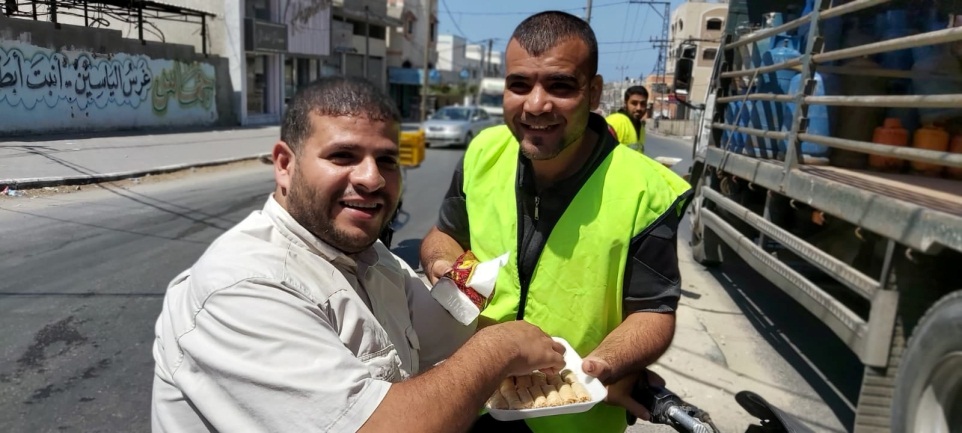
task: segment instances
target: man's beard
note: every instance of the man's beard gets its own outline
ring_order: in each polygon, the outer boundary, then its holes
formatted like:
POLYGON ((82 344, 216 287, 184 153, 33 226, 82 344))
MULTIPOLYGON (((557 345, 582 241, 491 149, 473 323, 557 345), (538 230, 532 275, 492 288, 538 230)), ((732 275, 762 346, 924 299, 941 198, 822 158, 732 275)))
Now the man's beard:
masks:
POLYGON ((549 160, 556 157, 565 149, 573 143, 568 141, 567 136, 564 136, 551 146, 546 146, 542 143, 543 139, 539 137, 529 141, 532 145, 536 145, 537 152, 533 153, 528 151, 525 146, 521 146, 522 155, 531 160, 549 160))
MULTIPOLYGON (((358 253, 367 249, 376 242, 380 233, 391 222, 387 217, 379 230, 373 234, 368 234, 363 237, 354 236, 336 228, 331 215, 331 203, 318 203, 319 193, 300 177, 300 170, 296 170, 293 175, 290 190, 287 198, 288 212, 299 224, 321 240, 335 248, 349 254, 358 253)), ((384 209, 386 215, 393 215, 394 209, 384 209)))

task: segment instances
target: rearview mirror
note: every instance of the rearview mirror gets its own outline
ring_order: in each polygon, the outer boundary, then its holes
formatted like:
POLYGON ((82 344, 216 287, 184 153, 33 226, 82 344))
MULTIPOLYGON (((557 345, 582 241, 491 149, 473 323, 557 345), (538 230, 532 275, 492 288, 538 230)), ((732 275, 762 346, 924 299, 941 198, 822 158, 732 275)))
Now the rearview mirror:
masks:
POLYGON ((676 92, 681 91, 686 95, 691 88, 691 84, 695 58, 697 50, 697 46, 685 44, 679 48, 679 54, 675 66, 673 88, 676 92))

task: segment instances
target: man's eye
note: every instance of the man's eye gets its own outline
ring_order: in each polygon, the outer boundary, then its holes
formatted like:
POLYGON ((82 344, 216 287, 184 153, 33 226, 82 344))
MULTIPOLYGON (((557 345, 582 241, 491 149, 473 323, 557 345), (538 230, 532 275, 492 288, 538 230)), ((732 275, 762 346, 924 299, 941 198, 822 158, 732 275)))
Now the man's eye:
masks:
POLYGON ((399 163, 398 158, 392 157, 384 157, 378 159, 378 164, 384 167, 393 169, 398 167, 399 163))
POLYGON ((522 94, 526 93, 530 90, 530 86, 524 83, 518 82, 508 84, 508 89, 513 92, 522 94))
POLYGON ((329 155, 327 159, 335 163, 345 163, 349 162, 353 160, 353 155, 347 152, 339 152, 329 155))
POLYGON ((549 88, 552 93, 561 94, 568 94, 576 90, 575 86, 565 83, 554 83, 549 88))

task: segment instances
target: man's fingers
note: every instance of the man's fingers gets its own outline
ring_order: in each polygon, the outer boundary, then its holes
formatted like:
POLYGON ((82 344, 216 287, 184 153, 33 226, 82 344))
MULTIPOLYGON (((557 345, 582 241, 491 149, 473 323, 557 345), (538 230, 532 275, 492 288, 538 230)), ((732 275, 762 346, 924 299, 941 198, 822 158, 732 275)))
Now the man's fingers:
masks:
POLYGON ((563 355, 564 354, 566 350, 564 346, 560 343, 556 341, 552 340, 553 344, 552 345, 553 350, 563 355))
POLYGON ((590 357, 584 359, 582 367, 583 371, 587 374, 600 380, 604 383, 610 374, 610 366, 607 362, 600 359, 589 356, 590 357))
POLYGON ((639 419, 647 421, 651 421, 651 415, 647 408, 633 399, 629 398, 624 401, 618 403, 630 413, 639 419))
POLYGON ((426 276, 427 276, 431 284, 436 284, 440 277, 453 268, 453 262, 445 260, 438 260, 431 264, 430 269, 426 276))

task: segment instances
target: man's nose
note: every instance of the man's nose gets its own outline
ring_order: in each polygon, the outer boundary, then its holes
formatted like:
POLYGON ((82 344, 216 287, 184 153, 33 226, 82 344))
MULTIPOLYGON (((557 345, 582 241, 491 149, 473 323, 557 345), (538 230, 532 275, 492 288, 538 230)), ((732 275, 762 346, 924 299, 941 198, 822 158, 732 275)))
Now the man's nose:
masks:
POLYGON ((551 112, 553 105, 548 94, 543 87, 539 85, 534 87, 528 94, 525 100, 523 109, 526 112, 536 116, 545 113, 551 112))
POLYGON ((371 192, 376 191, 384 187, 386 182, 377 163, 374 158, 365 158, 356 166, 352 172, 352 181, 353 185, 366 192, 371 192))

